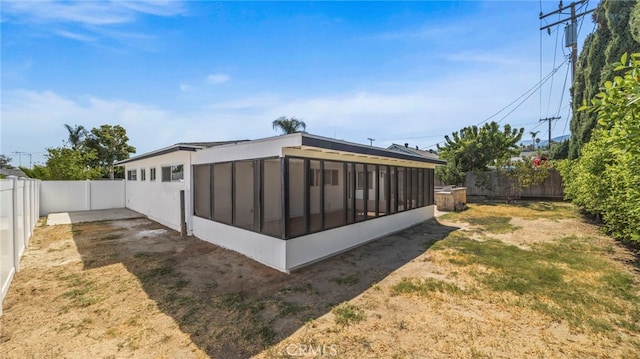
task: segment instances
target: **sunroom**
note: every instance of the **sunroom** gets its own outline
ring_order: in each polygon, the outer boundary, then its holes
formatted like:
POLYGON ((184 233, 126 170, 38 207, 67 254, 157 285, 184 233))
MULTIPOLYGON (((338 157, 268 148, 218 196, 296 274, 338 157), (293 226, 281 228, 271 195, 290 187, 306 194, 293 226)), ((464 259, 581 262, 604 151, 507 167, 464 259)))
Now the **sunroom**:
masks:
POLYGON ((434 167, 445 163, 434 156, 419 156, 302 133, 223 145, 200 150, 192 154, 191 198, 192 202, 190 230, 196 237, 239 252, 267 265, 286 272, 411 226, 433 217, 434 211, 434 167))

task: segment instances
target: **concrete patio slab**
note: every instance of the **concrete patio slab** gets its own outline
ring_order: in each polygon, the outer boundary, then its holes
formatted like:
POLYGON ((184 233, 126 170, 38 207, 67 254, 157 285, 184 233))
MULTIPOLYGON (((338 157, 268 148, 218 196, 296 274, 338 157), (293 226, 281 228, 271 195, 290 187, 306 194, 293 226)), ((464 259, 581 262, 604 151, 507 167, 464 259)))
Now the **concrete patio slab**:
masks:
POLYGON ((119 209, 110 209, 98 210, 84 211, 70 212, 52 213, 47 216, 47 225, 73 224, 85 222, 106 221, 127 219, 142 218, 145 216, 141 214, 126 208, 121 208, 119 209))

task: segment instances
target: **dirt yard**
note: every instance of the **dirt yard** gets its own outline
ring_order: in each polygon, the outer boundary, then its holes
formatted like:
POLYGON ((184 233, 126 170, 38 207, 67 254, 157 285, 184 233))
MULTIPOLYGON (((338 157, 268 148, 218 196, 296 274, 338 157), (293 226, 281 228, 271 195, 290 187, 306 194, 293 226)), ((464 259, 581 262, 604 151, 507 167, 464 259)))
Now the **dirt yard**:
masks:
POLYGON ((527 203, 518 205, 472 205, 469 211, 438 218, 287 275, 195 238, 180 239, 179 234, 146 219, 38 227, 4 303, 4 314, 0 319, 0 358, 235 358, 260 357, 421 358, 516 357, 563 358, 588 357, 640 358, 640 277, 638 260, 631 252, 580 219, 569 204, 527 203))

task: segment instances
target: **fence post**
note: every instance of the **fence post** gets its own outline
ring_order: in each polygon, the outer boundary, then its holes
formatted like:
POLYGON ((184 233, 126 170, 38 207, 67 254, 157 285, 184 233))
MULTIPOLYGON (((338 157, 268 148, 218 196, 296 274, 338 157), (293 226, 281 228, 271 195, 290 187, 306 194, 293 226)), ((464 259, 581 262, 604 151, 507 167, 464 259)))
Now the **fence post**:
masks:
POLYGON ((18 206, 18 184, 16 176, 9 176, 6 178, 12 180, 13 184, 12 194, 13 200, 12 199, 13 215, 13 231, 12 235, 13 247, 14 251, 13 256, 15 272, 19 272, 19 267, 20 255, 19 253, 20 249, 18 243, 18 206))
POLYGON ((39 218, 39 210, 37 206, 37 198, 39 195, 37 189, 37 180, 33 179, 34 180, 31 180, 33 190, 32 209, 32 228, 35 228, 39 218))
POLYGON ((23 183, 23 214, 22 212, 23 217, 24 249, 26 250, 28 243, 28 239, 30 235, 30 228, 29 224, 30 220, 29 203, 29 193, 28 182, 26 178, 20 176, 19 180, 23 183))

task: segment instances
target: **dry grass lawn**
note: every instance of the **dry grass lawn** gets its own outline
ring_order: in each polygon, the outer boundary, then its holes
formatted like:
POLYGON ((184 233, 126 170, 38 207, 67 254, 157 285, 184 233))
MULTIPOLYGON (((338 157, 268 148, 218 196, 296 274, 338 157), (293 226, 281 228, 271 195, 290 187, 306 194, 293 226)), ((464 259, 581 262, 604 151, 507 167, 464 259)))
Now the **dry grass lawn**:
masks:
POLYGON ((352 358, 559 357, 640 358, 640 269, 637 256, 578 217, 570 204, 536 202, 511 205, 479 204, 462 213, 449 214, 286 275, 241 256, 194 238, 181 239, 178 234, 146 219, 38 227, 4 303, 4 313, 0 320, 0 357, 5 358, 244 358, 329 357, 352 358))

